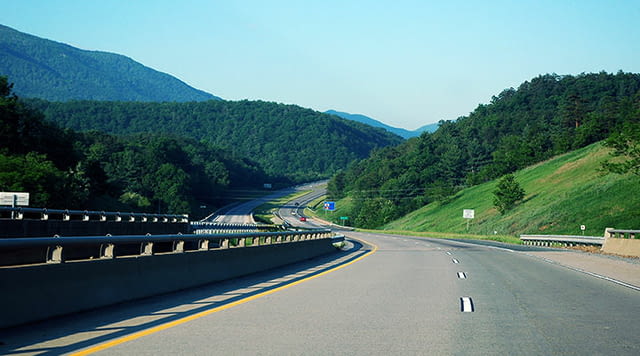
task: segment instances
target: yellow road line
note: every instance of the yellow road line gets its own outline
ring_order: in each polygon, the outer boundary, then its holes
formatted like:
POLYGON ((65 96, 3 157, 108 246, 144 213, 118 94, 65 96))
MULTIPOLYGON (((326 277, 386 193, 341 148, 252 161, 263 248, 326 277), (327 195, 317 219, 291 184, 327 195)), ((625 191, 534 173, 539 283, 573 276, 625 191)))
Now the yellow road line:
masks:
POLYGON ((341 269, 361 260, 369 256, 377 251, 378 247, 371 243, 365 242, 373 247, 371 251, 353 260, 312 276, 251 296, 208 310, 204 311, 173 321, 163 324, 122 337, 113 340, 84 350, 70 354, 74 356, 88 355, 100 351, 134 340, 171 328, 214 313, 228 309, 233 307, 277 292, 341 269))

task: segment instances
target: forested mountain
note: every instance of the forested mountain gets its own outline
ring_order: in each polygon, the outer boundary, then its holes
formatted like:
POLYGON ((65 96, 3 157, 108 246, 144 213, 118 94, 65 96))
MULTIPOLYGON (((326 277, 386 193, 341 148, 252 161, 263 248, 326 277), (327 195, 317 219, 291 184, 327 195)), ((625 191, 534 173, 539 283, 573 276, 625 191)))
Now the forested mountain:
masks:
POLYGON ((171 102, 200 101, 220 98, 191 87, 173 76, 153 70, 127 57, 112 53, 82 50, 71 46, 23 33, 0 24, 0 75, 8 76, 15 85, 15 92, 22 97, 35 97, 50 100, 64 101, 73 99, 171 102))
POLYGON ((61 128, 44 120, 41 113, 28 107, 13 94, 6 78, 0 76, 0 191, 21 191, 31 193, 30 204, 36 207, 181 213, 189 213, 197 216, 210 212, 236 196, 228 196, 233 189, 252 190, 260 189, 263 183, 291 184, 286 178, 269 176, 257 164, 204 142, 192 139, 158 134, 143 134, 124 136, 115 136, 95 131, 80 133, 61 128), (204 204, 206 209, 199 208, 204 204))
POLYGON ((189 137, 208 144, 224 148, 239 156, 248 158, 260 164, 269 175, 284 175, 296 181, 305 181, 328 177, 354 160, 367 157, 373 149, 401 143, 402 138, 380 129, 296 106, 258 101, 215 101, 180 103, 103 102, 93 101, 50 102, 39 100, 30 100, 28 104, 44 113, 47 119, 64 127, 82 131, 97 130, 113 134, 160 133, 189 137))
POLYGON ((543 75, 523 83, 516 89, 510 88, 493 97, 490 104, 480 105, 468 116, 441 123, 439 129, 433 133, 426 133, 401 145, 378 150, 367 159, 355 163, 347 170, 336 175, 329 184, 329 191, 334 199, 349 196, 358 201, 354 221, 361 217, 361 226, 374 227, 381 225, 435 200, 444 201, 460 188, 481 183, 554 156, 604 139, 630 125, 640 125, 640 74, 622 73, 612 74, 602 73, 575 76, 543 75))
POLYGON ((412 137, 416 137, 426 131, 429 132, 433 132, 438 129, 438 124, 431 124, 425 125, 413 131, 400 128, 393 127, 374 119, 364 115, 358 114, 352 114, 333 110, 324 111, 326 114, 335 115, 340 117, 346 119, 359 122, 375 127, 379 127, 407 139, 412 137))

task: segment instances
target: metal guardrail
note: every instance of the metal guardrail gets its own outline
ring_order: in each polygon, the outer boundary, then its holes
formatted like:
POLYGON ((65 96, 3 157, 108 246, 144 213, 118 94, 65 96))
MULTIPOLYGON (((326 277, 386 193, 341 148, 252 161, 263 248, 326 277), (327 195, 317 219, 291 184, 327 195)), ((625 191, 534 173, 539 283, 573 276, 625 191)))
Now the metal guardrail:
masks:
POLYGON ((236 224, 222 223, 198 221, 192 221, 190 224, 190 231, 195 234, 234 233, 262 231, 273 231, 284 230, 283 226, 263 224, 236 224))
POLYGON ((611 238, 627 238, 631 239, 640 238, 640 230, 614 229, 610 228, 605 230, 605 236, 611 238))
POLYGON ((77 210, 65 210, 41 208, 11 207, 0 207, 0 217, 3 217, 16 220, 22 220, 28 218, 43 220, 48 220, 52 217, 56 217, 64 221, 78 220, 83 221, 99 221, 104 222, 108 221, 125 222, 152 222, 175 223, 185 223, 190 221, 187 214, 159 214, 111 212, 99 211, 77 210))
MULTIPOLYGON (((316 239, 333 238, 332 230, 324 229, 296 232, 275 232, 224 234, 206 234, 194 235, 190 234, 164 235, 101 236, 89 237, 68 237, 16 238, 0 239, 0 266, 11 266, 46 263, 58 263, 82 260, 98 260, 128 257, 150 256, 158 254, 177 253, 184 253, 190 251, 205 251, 213 249, 224 249, 287 243, 316 239)), ((336 242, 345 239, 337 237, 336 242)))
POLYGON ((590 245, 602 246, 605 239, 604 237, 588 236, 566 235, 520 235, 520 239, 525 245, 546 246, 551 246, 556 245, 567 246, 590 245))
POLYGON ((558 245, 567 246, 588 245, 603 246, 606 238, 633 239, 640 238, 640 230, 619 229, 611 228, 607 228, 605 231, 604 237, 594 236, 564 235, 519 235, 522 242, 527 245, 546 246, 558 245))

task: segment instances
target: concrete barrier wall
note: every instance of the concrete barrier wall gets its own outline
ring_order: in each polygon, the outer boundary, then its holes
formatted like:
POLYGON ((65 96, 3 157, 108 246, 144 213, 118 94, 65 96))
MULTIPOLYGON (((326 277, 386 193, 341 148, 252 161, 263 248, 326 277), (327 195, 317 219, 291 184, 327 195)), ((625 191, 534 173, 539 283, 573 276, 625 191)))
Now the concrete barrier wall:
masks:
POLYGON ((104 260, 82 261, 69 263, 0 268, 0 328, 8 327, 53 317, 174 291, 271 269, 336 251, 330 238, 272 245, 168 254, 104 260))
POLYGON ((603 245, 602 250, 603 252, 625 256, 631 256, 640 257, 640 239, 635 239, 613 238, 607 237, 603 245))
POLYGON ((2 219, 0 222, 0 237, 10 238, 29 237, 53 237, 54 235, 65 236, 106 236, 107 234, 116 235, 144 235, 148 233, 156 235, 161 234, 174 234, 181 233, 185 234, 189 232, 189 223, 141 222, 124 222, 108 221, 104 222, 96 221, 72 221, 50 220, 8 220, 2 219))

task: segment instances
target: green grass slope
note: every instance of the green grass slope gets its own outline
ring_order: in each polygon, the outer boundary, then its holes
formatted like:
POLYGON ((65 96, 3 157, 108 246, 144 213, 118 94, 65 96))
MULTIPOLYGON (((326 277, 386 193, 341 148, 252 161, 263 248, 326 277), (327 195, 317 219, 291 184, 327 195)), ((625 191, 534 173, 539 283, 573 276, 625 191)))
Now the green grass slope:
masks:
POLYGON ((515 174, 517 180, 526 191, 525 200, 502 216, 493 206, 493 194, 497 180, 463 190, 446 203, 434 203, 413 212, 385 226, 384 230, 396 230, 463 233, 490 235, 495 233, 511 235, 526 234, 581 234, 580 225, 586 225, 585 235, 602 236, 606 227, 613 227, 623 229, 640 229, 640 177, 629 175, 603 174, 599 172, 600 163, 610 157, 606 148, 597 143, 524 169, 515 174), (475 219, 471 220, 467 231, 467 221, 462 217, 463 209, 475 209, 475 219))

